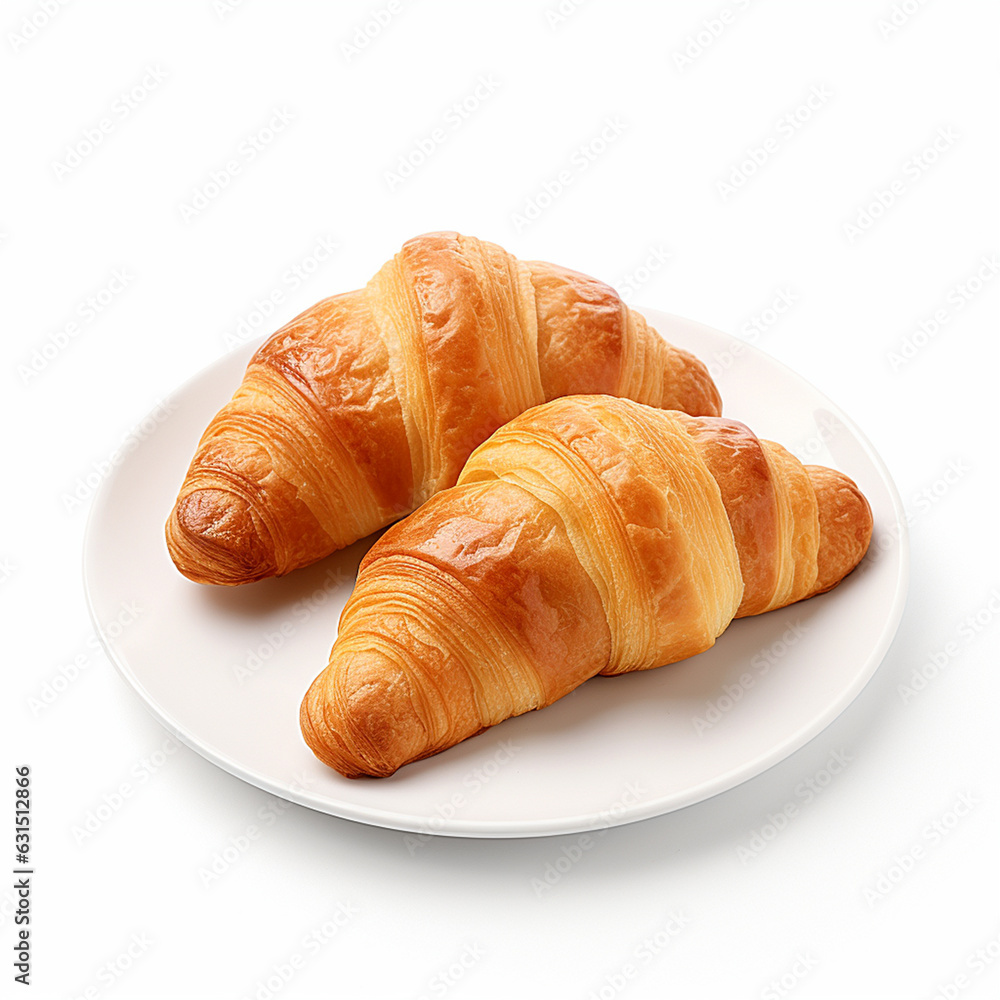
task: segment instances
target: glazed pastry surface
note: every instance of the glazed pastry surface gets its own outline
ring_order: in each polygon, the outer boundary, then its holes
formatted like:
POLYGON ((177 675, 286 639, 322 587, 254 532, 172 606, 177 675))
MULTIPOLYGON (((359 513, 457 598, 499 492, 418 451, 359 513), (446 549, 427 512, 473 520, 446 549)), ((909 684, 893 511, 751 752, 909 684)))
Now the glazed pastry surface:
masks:
POLYGON ((362 289, 324 299, 271 336, 252 358, 241 386, 205 430, 165 528, 168 550, 179 571, 197 582, 233 585, 282 574, 309 564, 405 516, 438 491, 454 485, 469 454, 497 428, 530 407, 569 393, 604 393, 701 416, 721 413, 719 395, 704 365, 687 352, 670 346, 605 283, 553 264, 520 261, 496 245, 446 231, 413 238, 362 289))
POLYGON ((707 650, 736 616, 763 613, 830 589, 858 564, 869 544, 873 522, 867 501, 849 477, 825 467, 803 465, 780 445, 759 439, 744 425, 728 419, 692 416, 610 396, 569 396, 531 409, 507 423, 474 451, 454 487, 439 493, 377 541, 361 564, 357 585, 343 612, 330 661, 303 699, 300 720, 306 742, 320 759, 348 777, 389 775, 404 764, 439 752, 511 716, 549 705, 591 677, 654 668, 707 650))

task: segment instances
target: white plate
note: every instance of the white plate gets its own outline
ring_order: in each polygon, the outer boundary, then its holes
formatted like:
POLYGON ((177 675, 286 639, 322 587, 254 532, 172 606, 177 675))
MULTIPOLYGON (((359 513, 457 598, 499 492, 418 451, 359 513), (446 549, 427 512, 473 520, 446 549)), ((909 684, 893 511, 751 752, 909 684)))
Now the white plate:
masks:
POLYGON ((367 540, 287 577, 234 588, 203 587, 186 580, 172 567, 162 528, 203 428, 237 387, 255 343, 225 356, 188 382, 169 399, 171 410, 112 471, 100 489, 89 518, 84 553, 85 584, 92 618, 112 662, 170 733, 228 772, 281 797, 337 816, 406 831, 482 838, 565 834, 625 823, 669 812, 734 787, 790 755, 832 722, 860 692, 883 658, 900 620, 905 599, 908 558, 902 504, 882 461, 851 421, 816 389, 770 357, 721 332, 652 310, 642 310, 669 341, 694 351, 720 373, 717 378, 726 412, 748 423, 759 435, 782 442, 805 461, 838 467, 855 479, 871 503, 876 524, 874 545, 859 570, 829 594, 769 614, 735 622, 708 652, 666 668, 612 678, 596 678, 553 706, 503 723, 478 737, 380 780, 347 780, 318 762, 304 744, 298 727, 299 700, 325 664, 367 540), (142 608, 137 620, 122 626, 122 606, 135 602, 142 608))

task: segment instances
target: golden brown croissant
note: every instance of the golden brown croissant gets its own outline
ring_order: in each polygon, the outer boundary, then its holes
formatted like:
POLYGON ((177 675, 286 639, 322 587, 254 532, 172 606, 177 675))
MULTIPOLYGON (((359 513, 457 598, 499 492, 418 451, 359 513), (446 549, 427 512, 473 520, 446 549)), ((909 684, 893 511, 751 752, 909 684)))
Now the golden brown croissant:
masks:
POLYGON ((704 365, 687 352, 671 347, 606 284, 551 264, 519 261, 498 246, 454 233, 433 233, 411 239, 365 288, 323 300, 278 331, 252 358, 241 386, 205 431, 166 527, 168 549, 180 572, 201 583, 237 584, 285 573, 315 561, 404 516, 439 490, 453 485, 470 452, 502 424, 531 406, 570 393, 605 393, 694 414, 718 415, 719 395, 704 365))
POLYGON ((591 677, 656 667, 707 650, 735 616, 758 614, 828 590, 854 568, 868 547, 873 522, 867 501, 849 478, 826 467, 804 466, 780 445, 758 439, 745 425, 726 419, 692 417, 606 396, 571 396, 532 409, 505 425, 473 453, 455 487, 440 493, 377 541, 361 564, 356 587, 344 610, 328 667, 313 683, 302 704, 301 725, 305 740, 319 758, 347 776, 389 775, 403 764, 437 753, 509 717, 549 705, 591 677))

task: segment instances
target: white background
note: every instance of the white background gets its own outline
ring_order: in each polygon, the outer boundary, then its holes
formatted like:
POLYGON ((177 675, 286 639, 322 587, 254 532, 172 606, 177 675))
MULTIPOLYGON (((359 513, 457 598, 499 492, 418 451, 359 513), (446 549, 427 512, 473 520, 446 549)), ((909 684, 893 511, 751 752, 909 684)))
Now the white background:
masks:
MULTIPOLYGON (((382 3, 48 1, 3 5, 0 80, 5 105, 0 250, 5 448, 2 539, 5 634, 2 780, 11 788, 15 763, 34 767, 34 972, 29 997, 79 997, 542 997, 875 997, 996 996, 1000 960, 984 969, 975 952, 997 955, 997 597, 995 440, 997 292, 997 272, 997 8, 984 0, 613 3, 530 0, 492 4, 434 0, 382 3), (912 581, 901 630, 880 671, 844 716, 798 753, 742 787, 677 813, 609 832, 548 891, 536 885, 576 837, 505 842, 435 839, 413 853, 401 835, 289 807, 219 880, 205 886, 198 873, 274 801, 184 749, 157 758, 166 736, 98 651, 83 600, 79 562, 90 487, 136 422, 181 382, 227 349, 240 329, 263 335, 325 295, 362 285, 408 236, 450 227, 605 278, 643 302, 749 338, 823 389, 864 428, 890 467, 912 518, 912 581), (838 750, 852 764, 806 807, 795 790, 838 750), (802 808, 750 862, 738 849, 790 802, 802 808), (73 832, 125 780, 134 792, 93 837, 73 832), (283 279, 324 237, 338 246, 298 287, 283 279), (675 911, 686 924, 653 959, 636 953, 675 911), (240 170, 193 216, 184 207, 233 159, 240 170), (355 915, 320 949, 304 943, 343 904, 355 915), (279 112, 291 120, 250 159, 246 144, 279 112), (763 333, 748 325, 783 294, 794 304, 763 333), (430 155, 400 182, 391 177, 438 128, 430 155), (935 658, 945 664, 914 697, 900 691, 935 658), (298 954, 305 959, 288 982, 260 986, 298 954), (271 316, 255 325, 254 305, 278 291, 271 316), (609 985, 630 961, 639 971, 619 992, 609 985), (104 287, 117 289, 97 314, 85 304, 104 287), (103 139, 86 155, 88 135, 105 119, 103 139), (813 92, 815 109, 781 125, 813 92), (723 189, 754 148, 759 161, 723 189), (468 967, 453 981, 442 978, 464 954, 468 967), (872 888, 891 874, 890 890, 873 900, 872 888), (936 336, 920 332, 940 309, 936 336)), ((11 890, 1 887, 4 996, 11 976, 11 890)))

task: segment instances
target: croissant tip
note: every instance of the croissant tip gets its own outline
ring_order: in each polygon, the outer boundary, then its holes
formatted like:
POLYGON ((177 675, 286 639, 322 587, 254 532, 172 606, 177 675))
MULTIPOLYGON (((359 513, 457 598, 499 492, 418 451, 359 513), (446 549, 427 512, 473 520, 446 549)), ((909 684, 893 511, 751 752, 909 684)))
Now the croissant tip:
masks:
POLYGON ((322 711, 326 703, 322 694, 317 692, 317 687, 323 683, 323 675, 319 675, 302 699, 299 715, 300 730, 305 743, 320 762, 336 770, 345 777, 352 778, 362 777, 365 772, 348 766, 348 760, 342 752, 334 753, 329 748, 334 745, 338 750, 342 751, 342 742, 335 732, 327 724, 322 711))
POLYGON ((700 359, 691 355, 692 369, 696 376, 701 398, 700 405, 697 404, 687 411, 692 415, 701 416, 721 417, 723 411, 722 398, 718 388, 708 369, 707 365, 700 359))
POLYGON ((375 649, 334 654, 326 671, 318 676, 307 692, 300 707, 300 728, 304 740, 319 760, 349 778, 390 776, 404 764, 421 756, 427 749, 427 731, 416 712, 411 699, 409 682, 405 671, 389 657, 375 649))
POLYGON ((867 499, 852 479, 843 473, 823 466, 807 465, 805 469, 809 475, 816 495, 820 525, 820 539, 818 557, 818 575, 813 595, 823 593, 833 588, 861 562, 869 546, 873 529, 873 516, 867 499))
POLYGON ((179 498, 166 525, 167 546, 174 564, 183 575, 194 582, 233 586, 254 581, 277 574, 270 538, 261 538, 261 532, 266 530, 248 502, 235 494, 220 489, 199 489, 179 498))

